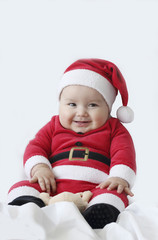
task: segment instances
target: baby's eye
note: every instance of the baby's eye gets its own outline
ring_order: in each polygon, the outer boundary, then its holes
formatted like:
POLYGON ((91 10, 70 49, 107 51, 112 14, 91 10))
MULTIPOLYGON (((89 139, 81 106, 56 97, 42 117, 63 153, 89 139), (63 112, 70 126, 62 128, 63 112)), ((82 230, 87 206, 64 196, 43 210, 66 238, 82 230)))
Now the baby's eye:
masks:
POLYGON ((95 103, 91 103, 90 102, 89 107, 96 107, 99 106, 95 103))
POLYGON ((74 107, 77 105, 74 103, 68 103, 69 106, 74 107))

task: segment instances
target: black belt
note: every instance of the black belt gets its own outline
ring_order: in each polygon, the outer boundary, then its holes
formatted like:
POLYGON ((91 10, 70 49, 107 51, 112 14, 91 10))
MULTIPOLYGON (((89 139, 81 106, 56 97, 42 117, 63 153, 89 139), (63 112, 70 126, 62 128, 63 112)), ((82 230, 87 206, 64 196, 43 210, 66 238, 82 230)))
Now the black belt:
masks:
POLYGON ((88 161, 86 160, 91 159, 99 161, 106 164, 106 165, 110 166, 110 159, 109 159, 105 156, 101 154, 94 152, 89 151, 89 149, 85 147, 86 148, 82 147, 80 148, 78 147, 74 147, 69 151, 63 152, 56 155, 49 159, 49 160, 51 164, 57 161, 64 159, 69 159, 70 161, 74 161, 78 160, 83 161, 88 161), (78 150, 78 149, 82 149, 83 150, 78 150))

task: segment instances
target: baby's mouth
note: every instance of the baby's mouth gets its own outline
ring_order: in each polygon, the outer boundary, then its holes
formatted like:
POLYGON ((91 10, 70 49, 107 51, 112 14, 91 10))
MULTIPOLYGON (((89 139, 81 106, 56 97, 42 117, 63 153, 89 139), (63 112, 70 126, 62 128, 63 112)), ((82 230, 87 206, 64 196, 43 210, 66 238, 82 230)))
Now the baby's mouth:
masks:
POLYGON ((80 126, 85 126, 89 124, 91 122, 89 121, 76 121, 76 120, 73 122, 80 126))

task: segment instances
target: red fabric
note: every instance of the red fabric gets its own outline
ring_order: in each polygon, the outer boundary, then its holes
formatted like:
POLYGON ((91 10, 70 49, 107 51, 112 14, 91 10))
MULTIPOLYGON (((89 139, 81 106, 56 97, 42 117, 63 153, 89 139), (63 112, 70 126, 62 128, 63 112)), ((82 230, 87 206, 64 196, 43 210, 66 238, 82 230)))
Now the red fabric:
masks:
MULTIPOLYGON (((103 194, 109 193, 113 194, 121 199, 126 207, 128 206, 128 202, 127 195, 124 193, 118 194, 116 190, 109 191, 106 189, 104 189, 96 188, 97 184, 95 184, 83 181, 71 180, 56 180, 57 188, 57 189, 56 193, 51 193, 50 196, 54 196, 63 192, 68 192, 77 193, 87 191, 91 191, 93 195, 92 196, 90 200, 91 200, 97 196, 103 194)), ((13 190, 22 187, 28 187, 36 189, 39 193, 43 192, 40 187, 38 183, 30 183, 29 181, 25 180, 26 181, 21 181, 13 185, 10 189, 8 193, 8 194, 13 190)), ((15 197, 16 199, 16 194, 15 197)))
POLYGON ((13 190, 17 188, 25 186, 34 188, 35 189, 40 192, 42 192, 40 185, 37 183, 31 183, 27 180, 22 180, 24 181, 21 181, 17 183, 16 183, 9 189, 8 193, 9 193, 13 190))
MULTIPOLYGON (((43 156, 49 159, 50 158, 55 155, 62 152, 69 151, 72 147, 76 147, 76 142, 81 142, 83 147, 88 147, 90 151, 99 153, 104 155, 111 160, 110 168, 116 165, 121 164, 125 165, 131 168, 135 173, 136 171, 135 152, 133 142, 130 135, 124 126, 120 123, 118 119, 110 118, 103 126, 98 129, 92 130, 84 134, 78 134, 73 131, 63 128, 60 123, 58 116, 54 116, 51 121, 47 124, 40 130, 32 141, 28 145, 25 152, 24 157, 24 165, 30 157, 38 155, 43 156)), ((107 172, 110 170, 104 165, 93 160, 94 167, 96 167, 100 170, 107 172)), ((84 165, 92 167, 92 161, 89 159, 85 162, 80 161, 80 165, 84 165)), ((64 163, 65 160, 62 160, 55 163, 52 167, 56 166, 56 165, 64 163)), ((76 164, 76 161, 68 161, 70 165, 76 164)))
POLYGON ((66 73, 66 72, 78 69, 85 69, 96 72, 108 80, 113 86, 116 90, 116 96, 119 89, 122 99, 122 101, 124 106, 127 106, 128 100, 128 92, 125 80, 122 74, 116 65, 111 62, 101 59, 81 59, 79 60, 78 60, 72 64, 66 69, 64 73, 66 73))
MULTIPOLYGON (((54 116, 49 123, 44 126, 36 135, 34 139, 30 141, 26 149, 24 156, 24 165, 28 160, 31 161, 30 157, 39 155, 47 158, 48 159, 53 156, 59 153, 63 152, 68 151, 73 147, 75 147, 77 142, 81 142, 83 147, 88 147, 90 151, 99 153, 104 155, 111 160, 111 165, 109 166, 104 163, 94 160, 89 159, 86 161, 71 161, 68 159, 60 160, 52 164, 52 168, 62 165, 86 166, 88 170, 90 168, 94 168, 108 174, 110 170, 113 166, 121 164, 125 165, 129 167, 136 173, 135 152, 133 142, 130 135, 124 126, 120 123, 118 119, 110 118, 103 126, 98 129, 92 130, 84 134, 78 134, 73 131, 66 129, 62 127, 59 121, 59 116, 54 116)), ((128 200, 125 193, 118 194, 116 190, 110 191, 106 189, 96 189, 97 184, 90 182, 78 180, 70 179, 66 179, 56 179, 57 189, 55 195, 64 191, 74 192, 72 193, 82 192, 88 190, 92 191, 93 194, 92 199, 99 195, 106 193, 110 193, 118 197, 124 202, 125 208, 128 204, 128 200)), ((25 191, 25 186, 30 187, 30 194, 32 194, 31 188, 36 189, 40 194, 41 189, 38 183, 32 184, 28 181, 22 181, 12 186, 9 191, 9 195, 14 189, 24 189, 20 192, 24 195, 23 190, 25 191)), ((16 197, 16 190, 15 192, 15 198, 19 196, 18 194, 16 197)))

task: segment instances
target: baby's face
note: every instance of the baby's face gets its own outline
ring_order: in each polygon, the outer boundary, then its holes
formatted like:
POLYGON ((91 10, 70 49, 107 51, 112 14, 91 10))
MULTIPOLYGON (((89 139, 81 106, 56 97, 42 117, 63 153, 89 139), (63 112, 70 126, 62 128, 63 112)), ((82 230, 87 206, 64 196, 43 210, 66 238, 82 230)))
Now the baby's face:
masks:
POLYGON ((94 89, 85 86, 81 86, 74 85, 66 87, 65 87, 62 92, 60 97, 59 110, 59 117, 61 125, 65 128, 68 129, 72 130, 76 132, 80 132, 85 133, 91 130, 93 130, 103 126, 109 117, 109 109, 107 104, 102 96, 99 92, 94 89))

